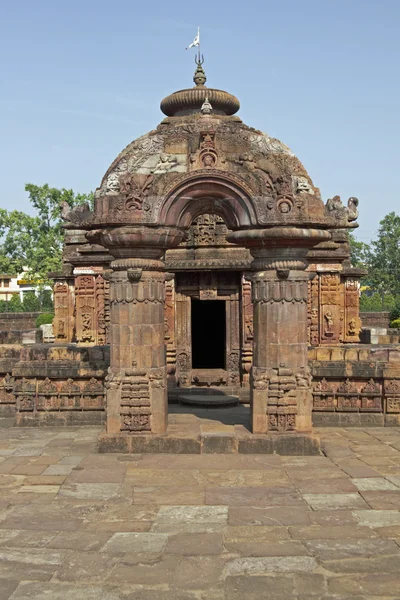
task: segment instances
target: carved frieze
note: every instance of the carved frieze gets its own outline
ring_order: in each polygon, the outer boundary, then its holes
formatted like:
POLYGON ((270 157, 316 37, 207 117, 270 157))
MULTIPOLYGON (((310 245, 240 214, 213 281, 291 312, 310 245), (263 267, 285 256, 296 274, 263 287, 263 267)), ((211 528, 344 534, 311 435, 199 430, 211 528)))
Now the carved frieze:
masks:
POLYGON ((371 378, 368 382, 359 382, 348 378, 338 382, 327 382, 325 378, 314 384, 313 393, 313 410, 320 411, 357 412, 383 412, 382 392, 380 383, 371 378))
POLYGON ((122 273, 117 273, 112 276, 110 288, 110 304, 121 303, 129 303, 160 304, 164 303, 164 296, 165 292, 164 285, 165 278, 163 274, 152 273, 143 278, 137 269, 139 278, 131 277, 122 273))
POLYGON ((291 303, 296 302, 303 303, 307 302, 307 282, 302 280, 271 280, 260 277, 256 274, 253 279, 252 289, 253 303, 262 303, 289 302, 291 303))

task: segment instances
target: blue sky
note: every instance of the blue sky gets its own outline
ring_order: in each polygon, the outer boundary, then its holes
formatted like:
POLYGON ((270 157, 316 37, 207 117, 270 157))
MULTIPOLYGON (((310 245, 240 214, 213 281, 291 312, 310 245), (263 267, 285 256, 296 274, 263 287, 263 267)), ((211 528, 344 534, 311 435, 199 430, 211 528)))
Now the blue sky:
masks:
POLYGON ((208 85, 233 92, 241 101, 240 117, 247 123, 287 143, 303 163, 325 199, 337 194, 345 201, 352 195, 360 199, 360 227, 355 234, 366 241, 374 236, 380 219, 393 210, 400 212, 398 190, 400 122, 399 116, 400 0, 269 0, 159 1, 150 2, 90 0, 4 0, 0 5, 0 162, 1 186, 0 207, 30 210, 24 183, 72 188, 80 193, 95 190, 111 161, 130 141, 156 126, 163 119, 158 104, 166 94, 192 85, 195 51, 184 51, 200 26, 208 85))

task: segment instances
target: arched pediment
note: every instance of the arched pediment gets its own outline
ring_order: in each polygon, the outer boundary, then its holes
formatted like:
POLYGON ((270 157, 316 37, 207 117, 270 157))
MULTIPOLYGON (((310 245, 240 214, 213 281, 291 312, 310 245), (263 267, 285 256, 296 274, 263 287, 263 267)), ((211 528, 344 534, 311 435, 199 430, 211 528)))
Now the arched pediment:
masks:
POLYGON ((257 224, 256 212, 252 200, 252 190, 247 186, 246 182, 239 177, 216 170, 205 169, 188 174, 174 182, 174 186, 166 193, 159 212, 159 225, 172 225, 185 228, 189 227, 195 218, 204 213, 211 213, 221 216, 229 229, 236 229, 257 224))

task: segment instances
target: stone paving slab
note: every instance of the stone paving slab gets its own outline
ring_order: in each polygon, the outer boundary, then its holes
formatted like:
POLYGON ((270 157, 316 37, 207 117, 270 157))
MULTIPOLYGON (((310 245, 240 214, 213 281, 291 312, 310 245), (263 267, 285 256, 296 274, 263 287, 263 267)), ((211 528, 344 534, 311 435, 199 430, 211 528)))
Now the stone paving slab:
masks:
MULTIPOLYGON (((317 456, 286 456, 258 454, 143 455, 97 454, 96 441, 101 429, 95 427, 75 428, 18 429, 0 428, 0 600, 243 600, 284 599, 305 600, 400 600, 400 431, 396 429, 322 429, 318 431, 324 454, 317 456)), ((205 427, 210 432, 218 426, 205 427)))

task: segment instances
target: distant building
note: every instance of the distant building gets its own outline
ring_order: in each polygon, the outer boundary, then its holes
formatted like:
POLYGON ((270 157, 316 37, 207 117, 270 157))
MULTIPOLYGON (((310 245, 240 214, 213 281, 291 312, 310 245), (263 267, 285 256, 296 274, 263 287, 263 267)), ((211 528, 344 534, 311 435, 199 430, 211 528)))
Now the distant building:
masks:
POLYGON ((14 274, 0 274, 0 300, 9 301, 14 294, 20 294, 20 288, 18 284, 18 276, 14 274))
MULTIPOLYGON (((19 294, 21 302, 23 301, 24 295, 29 292, 34 292, 37 296, 38 292, 37 286, 26 277, 29 270, 26 266, 21 273, 17 275, 13 274, 0 274, 0 299, 7 302, 10 301, 13 295, 19 294)), ((53 291, 50 286, 45 286, 44 289, 53 291)))

